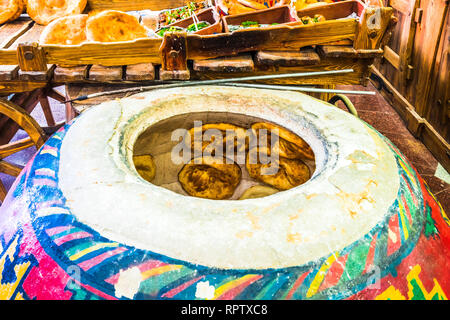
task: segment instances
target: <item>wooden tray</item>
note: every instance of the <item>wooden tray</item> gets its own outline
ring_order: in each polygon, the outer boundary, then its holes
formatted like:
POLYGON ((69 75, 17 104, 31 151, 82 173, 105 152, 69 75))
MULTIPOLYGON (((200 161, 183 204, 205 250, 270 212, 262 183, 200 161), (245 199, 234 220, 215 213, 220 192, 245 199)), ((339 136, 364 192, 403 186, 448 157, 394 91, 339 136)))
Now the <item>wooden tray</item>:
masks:
MULTIPOLYGON (((239 25, 243 22, 248 21, 255 21, 261 24, 268 24, 277 23, 283 25, 297 25, 301 23, 298 18, 299 17, 291 15, 291 10, 289 6, 285 5, 285 6, 276 7, 263 10, 259 10, 254 12, 241 14, 237 15, 223 16, 224 26, 224 32, 230 32, 229 27, 231 25, 239 25)), ((253 28, 245 28, 247 29, 236 30, 239 32, 243 32, 253 28)), ((280 27, 276 25, 272 27, 280 27)))

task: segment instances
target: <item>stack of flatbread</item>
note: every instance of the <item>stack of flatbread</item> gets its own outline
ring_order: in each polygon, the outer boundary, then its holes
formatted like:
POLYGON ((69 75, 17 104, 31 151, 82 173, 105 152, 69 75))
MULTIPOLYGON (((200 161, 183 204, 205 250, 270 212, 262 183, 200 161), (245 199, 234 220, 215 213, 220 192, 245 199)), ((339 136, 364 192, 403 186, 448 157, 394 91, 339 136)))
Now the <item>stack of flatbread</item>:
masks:
POLYGON ((139 21, 135 16, 116 10, 108 10, 91 14, 80 14, 63 17, 55 20, 45 27, 41 35, 39 42, 42 44, 50 44, 73 45, 79 44, 85 42, 113 42, 128 41, 148 37, 149 30, 139 23, 139 21))

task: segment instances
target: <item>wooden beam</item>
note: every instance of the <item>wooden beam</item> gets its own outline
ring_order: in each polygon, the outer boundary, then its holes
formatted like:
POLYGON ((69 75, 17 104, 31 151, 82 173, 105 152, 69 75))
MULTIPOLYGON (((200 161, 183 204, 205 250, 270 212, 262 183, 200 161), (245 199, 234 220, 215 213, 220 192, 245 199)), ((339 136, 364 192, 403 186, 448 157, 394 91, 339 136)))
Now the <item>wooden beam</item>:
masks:
MULTIPOLYGON (((184 6, 186 1, 182 0, 166 0, 162 1, 150 0, 135 0, 131 1, 127 0, 88 0, 88 4, 89 8, 96 10, 112 9, 126 11, 140 10, 144 10, 149 9, 155 11, 184 6)), ((194 2, 200 2, 195 0, 194 0, 194 2)))
POLYGON ((401 65, 400 56, 395 52, 388 46, 384 46, 384 54, 383 56, 395 69, 399 70, 401 65))
MULTIPOLYGON (((412 105, 384 78, 378 70, 374 68, 374 72, 384 83, 384 85, 387 90, 383 90, 380 92, 394 108, 405 122, 408 129, 417 139, 421 140, 424 144, 447 171, 450 171, 450 145, 433 127, 427 120, 419 116, 412 105)), ((377 86, 376 81, 373 85, 377 86)))

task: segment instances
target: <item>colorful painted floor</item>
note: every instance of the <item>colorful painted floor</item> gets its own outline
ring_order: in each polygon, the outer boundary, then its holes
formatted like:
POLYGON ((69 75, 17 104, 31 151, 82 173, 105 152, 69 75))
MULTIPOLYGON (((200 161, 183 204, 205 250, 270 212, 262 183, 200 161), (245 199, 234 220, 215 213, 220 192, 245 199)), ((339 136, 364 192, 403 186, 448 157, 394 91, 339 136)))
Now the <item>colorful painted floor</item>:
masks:
MULTIPOLYGON (((348 96, 354 104, 358 112, 360 118, 370 124, 394 143, 412 163, 429 186, 432 191, 439 201, 446 212, 450 212, 450 176, 421 142, 413 137, 406 127, 402 120, 396 112, 378 92, 375 96, 349 95, 348 96)), ((7 158, 12 162, 24 165, 31 157, 35 151, 31 148, 7 158)), ((56 122, 64 120, 65 115, 64 106, 52 100, 52 108, 56 122)), ((32 114, 41 125, 46 125, 42 111, 38 105, 32 114)), ((367 87, 355 86, 342 86, 338 87, 355 90, 362 90, 377 91, 370 83, 367 87)), ((8 176, 0 174, 0 178, 8 189, 11 186, 14 180, 8 176)), ((19 139, 25 136, 24 132, 19 132, 14 139, 19 139)))

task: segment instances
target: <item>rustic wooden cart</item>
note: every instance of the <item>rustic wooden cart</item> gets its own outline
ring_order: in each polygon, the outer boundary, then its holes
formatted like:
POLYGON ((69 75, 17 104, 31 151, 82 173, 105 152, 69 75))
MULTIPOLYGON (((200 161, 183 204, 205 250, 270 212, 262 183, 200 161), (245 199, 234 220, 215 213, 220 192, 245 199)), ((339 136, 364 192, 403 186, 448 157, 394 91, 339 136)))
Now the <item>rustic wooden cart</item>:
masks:
MULTIPOLYGON (((389 32, 395 22, 391 8, 369 8, 357 0, 351 0, 301 11, 298 16, 311 15, 319 12, 327 18, 325 22, 312 25, 282 25, 261 29, 242 30, 235 32, 203 35, 176 33, 166 34, 164 39, 146 39, 117 43, 88 43, 74 46, 40 45, 37 41, 44 27, 24 18, 0 27, 1 48, 0 53, 0 93, 17 93, 45 87, 49 84, 115 82, 124 83, 156 80, 225 78, 248 74, 263 74, 312 70, 333 70, 352 68, 356 71, 351 74, 317 78, 285 79, 271 82, 277 83, 330 85, 339 84, 367 84, 373 59, 382 55, 381 44, 388 38, 389 32), (357 13, 361 19, 344 18, 353 12, 357 13)), ((111 8, 123 10, 151 8, 159 10, 161 3, 151 1, 132 1, 133 5, 125 1, 89 1, 90 9, 111 8)), ((177 5, 179 1, 169 1, 166 5, 177 5)))

